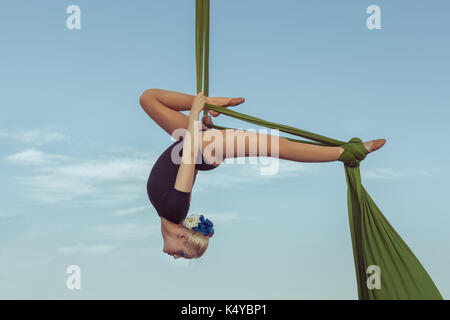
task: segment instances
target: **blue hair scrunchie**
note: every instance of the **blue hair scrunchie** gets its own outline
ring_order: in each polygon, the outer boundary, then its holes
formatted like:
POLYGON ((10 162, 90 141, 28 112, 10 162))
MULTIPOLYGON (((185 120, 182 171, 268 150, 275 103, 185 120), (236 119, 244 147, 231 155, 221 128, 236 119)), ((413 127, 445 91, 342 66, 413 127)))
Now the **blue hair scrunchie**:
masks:
POLYGON ((206 219, 202 214, 200 217, 200 220, 197 226, 191 229, 193 230, 201 233, 206 236, 211 237, 214 235, 214 231, 213 224, 209 219, 206 219))

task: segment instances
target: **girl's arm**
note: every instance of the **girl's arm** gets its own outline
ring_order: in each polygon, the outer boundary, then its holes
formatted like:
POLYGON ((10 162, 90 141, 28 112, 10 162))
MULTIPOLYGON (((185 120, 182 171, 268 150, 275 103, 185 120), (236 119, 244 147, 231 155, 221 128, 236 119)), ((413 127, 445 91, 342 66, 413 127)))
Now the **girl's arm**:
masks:
POLYGON ((206 98, 201 91, 195 98, 191 108, 188 124, 188 128, 183 140, 183 151, 182 160, 180 165, 178 171, 175 183, 175 189, 186 193, 192 191, 193 183, 195 176, 195 160, 199 151, 201 126, 198 120, 200 114, 206 102, 206 98))

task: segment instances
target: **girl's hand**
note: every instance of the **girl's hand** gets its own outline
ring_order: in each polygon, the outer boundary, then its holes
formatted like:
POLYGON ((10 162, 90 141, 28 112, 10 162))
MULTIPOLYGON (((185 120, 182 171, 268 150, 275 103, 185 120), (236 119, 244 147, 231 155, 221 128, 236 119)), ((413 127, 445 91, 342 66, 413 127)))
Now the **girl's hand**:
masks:
POLYGON ((207 116, 203 116, 202 119, 202 124, 209 128, 213 125, 213 123, 211 118, 208 114, 207 116))
POLYGON ((190 114, 193 114, 198 117, 204 107, 206 103, 206 97, 205 97, 203 92, 199 92, 195 98, 194 99, 191 109, 190 114))

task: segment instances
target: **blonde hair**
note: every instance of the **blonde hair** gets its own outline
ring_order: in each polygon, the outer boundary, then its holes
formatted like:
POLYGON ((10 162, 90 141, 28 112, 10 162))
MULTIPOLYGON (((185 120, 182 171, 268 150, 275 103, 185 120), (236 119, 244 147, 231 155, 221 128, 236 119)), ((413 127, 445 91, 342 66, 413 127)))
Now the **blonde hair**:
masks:
POLYGON ((193 254, 192 258, 198 258, 202 256, 206 250, 208 246, 210 237, 204 235, 200 232, 195 231, 191 229, 187 229, 189 230, 187 241, 186 244, 188 248, 192 250, 193 254))

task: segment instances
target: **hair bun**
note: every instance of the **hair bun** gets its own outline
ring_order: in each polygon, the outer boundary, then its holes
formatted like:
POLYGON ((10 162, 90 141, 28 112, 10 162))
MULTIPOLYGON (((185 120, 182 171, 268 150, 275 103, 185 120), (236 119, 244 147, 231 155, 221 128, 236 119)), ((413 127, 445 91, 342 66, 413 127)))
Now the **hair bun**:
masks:
POLYGON ((204 236, 211 237, 214 235, 214 227, 213 229, 214 224, 208 219, 203 216, 205 215, 192 214, 194 215, 191 215, 183 221, 183 225, 187 228, 193 230, 197 232, 201 232, 204 236))

